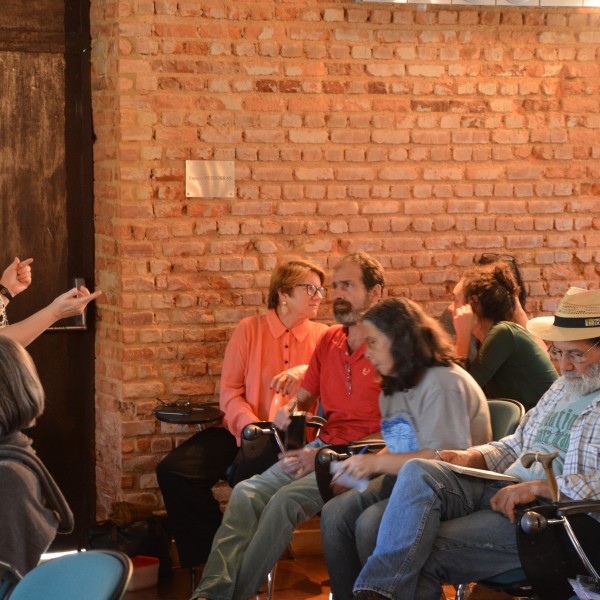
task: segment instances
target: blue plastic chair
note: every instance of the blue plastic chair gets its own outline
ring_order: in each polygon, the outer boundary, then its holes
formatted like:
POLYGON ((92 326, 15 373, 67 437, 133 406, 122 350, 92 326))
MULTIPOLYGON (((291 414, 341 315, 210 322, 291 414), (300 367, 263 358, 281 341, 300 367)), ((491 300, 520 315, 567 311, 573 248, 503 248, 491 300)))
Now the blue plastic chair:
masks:
POLYGON ((123 597, 132 574, 132 564, 128 557, 121 552, 97 550, 66 555, 41 564, 27 574, 13 589, 9 600, 119 600, 123 597))
MULTIPOLYGON (((523 417, 525 413, 524 406, 519 402, 515 400, 505 398, 489 399, 488 404, 492 429, 492 438, 496 441, 514 433, 523 417)), ((525 579, 526 579, 523 569, 518 568, 501 574, 494 578, 487 581, 488 587, 494 588, 502 591, 514 586, 522 592, 525 579)), ((467 594, 468 588, 467 584, 460 584, 457 589, 456 600, 463 600, 467 594)))
POLYGON ((524 406, 518 401, 506 398, 488 399, 488 404, 492 429, 492 438, 496 441, 514 433, 525 413, 524 406))

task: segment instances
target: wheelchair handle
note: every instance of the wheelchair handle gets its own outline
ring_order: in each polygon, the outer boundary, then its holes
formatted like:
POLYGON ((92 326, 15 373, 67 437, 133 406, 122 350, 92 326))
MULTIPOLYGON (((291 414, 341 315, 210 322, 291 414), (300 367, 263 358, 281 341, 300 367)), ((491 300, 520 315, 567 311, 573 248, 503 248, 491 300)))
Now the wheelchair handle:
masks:
POLYGON ((277 430, 274 424, 272 424, 268 427, 261 427, 255 424, 249 424, 242 430, 242 437, 248 441, 253 441, 259 438, 263 435, 273 435, 281 452, 285 452, 285 448, 277 430))
POLYGON ((259 438, 263 435, 272 435, 273 431, 269 428, 261 427, 255 424, 248 424, 243 430, 242 434, 243 438, 249 441, 253 441, 259 438))
POLYGON ((524 532, 528 534, 538 534, 545 530, 548 524, 548 520, 542 515, 534 511, 527 511, 521 518, 520 525, 524 532))
POLYGON ((323 448, 318 452, 317 457, 319 464, 324 465, 331 464, 329 463, 346 460, 353 454, 346 452, 338 452, 332 449, 328 448, 323 448))

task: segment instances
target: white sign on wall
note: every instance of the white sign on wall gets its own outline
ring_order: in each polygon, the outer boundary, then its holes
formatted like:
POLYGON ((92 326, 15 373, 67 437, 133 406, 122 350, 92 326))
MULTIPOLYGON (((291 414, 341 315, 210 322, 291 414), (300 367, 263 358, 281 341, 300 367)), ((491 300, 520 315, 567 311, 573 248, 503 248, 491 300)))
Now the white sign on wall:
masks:
POLYGON ((220 161, 186 160, 186 197, 219 198, 233 198, 235 194, 235 170, 234 161, 220 161))

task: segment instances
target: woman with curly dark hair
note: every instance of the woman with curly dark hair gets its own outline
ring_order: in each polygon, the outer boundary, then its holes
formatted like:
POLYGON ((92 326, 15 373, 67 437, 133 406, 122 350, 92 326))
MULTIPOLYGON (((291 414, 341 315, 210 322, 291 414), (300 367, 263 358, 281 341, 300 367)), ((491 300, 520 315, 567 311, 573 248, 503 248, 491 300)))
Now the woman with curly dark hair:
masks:
POLYGON ((351 599, 354 581, 375 546, 379 524, 398 474, 405 463, 412 458, 436 458, 436 448, 466 448, 473 444, 485 443, 491 439, 489 412, 484 394, 472 377, 456 363, 450 341, 437 322, 425 314, 418 304, 403 298, 391 298, 376 304, 362 316, 362 326, 367 346, 366 355, 377 370, 381 378, 380 406, 382 417, 381 430, 387 447, 380 453, 355 455, 341 463, 341 469, 347 474, 360 478, 373 478, 365 491, 353 490, 338 496, 326 504, 322 512, 321 522, 323 545, 335 600, 351 599))
POLYGON ((503 262, 498 262, 486 267, 479 267, 466 272, 454 290, 454 302, 450 305, 456 334, 456 352, 459 357, 466 358, 472 334, 481 345, 475 358, 467 367, 470 373, 491 398, 510 398, 520 401, 528 409, 534 406, 558 376, 546 352, 523 326, 512 321, 519 293, 519 286, 509 265, 503 262))

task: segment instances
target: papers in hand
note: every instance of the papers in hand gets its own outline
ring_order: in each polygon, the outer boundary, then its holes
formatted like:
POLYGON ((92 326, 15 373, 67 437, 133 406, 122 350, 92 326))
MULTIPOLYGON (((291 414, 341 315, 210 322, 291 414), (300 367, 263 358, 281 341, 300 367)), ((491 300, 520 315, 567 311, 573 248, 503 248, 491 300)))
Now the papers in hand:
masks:
POLYGON ((367 478, 358 478, 348 474, 342 469, 342 461, 334 461, 330 463, 330 473, 334 475, 332 482, 338 485, 349 488, 355 488, 362 492, 367 488, 370 480, 367 478))
POLYGON ((441 463, 451 470, 460 474, 483 478, 485 479, 505 481, 516 482, 514 483, 521 481, 516 477, 497 472, 458 465, 446 462, 441 463))

